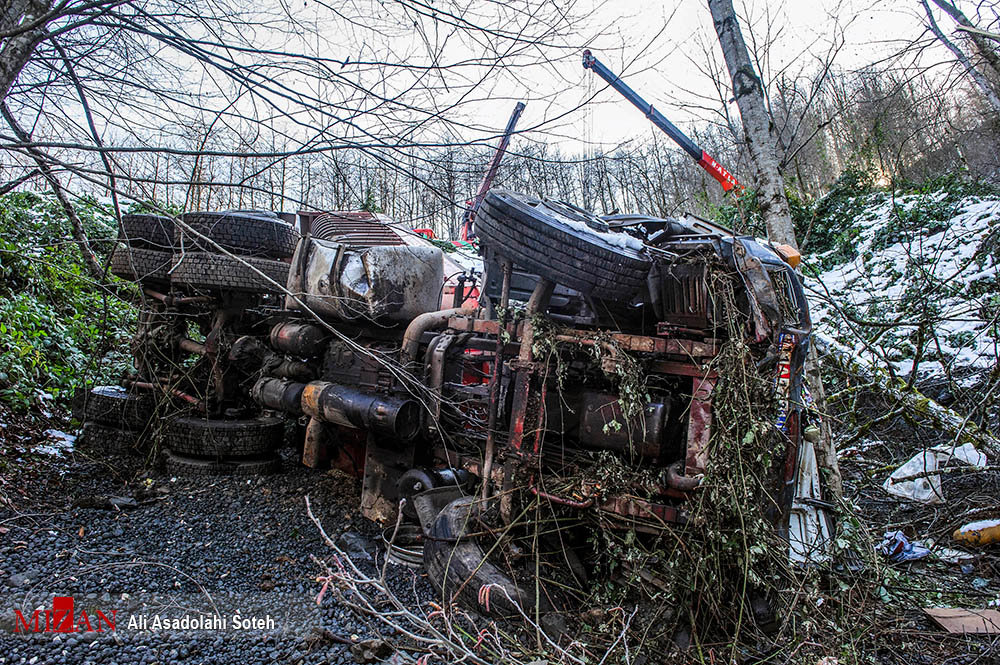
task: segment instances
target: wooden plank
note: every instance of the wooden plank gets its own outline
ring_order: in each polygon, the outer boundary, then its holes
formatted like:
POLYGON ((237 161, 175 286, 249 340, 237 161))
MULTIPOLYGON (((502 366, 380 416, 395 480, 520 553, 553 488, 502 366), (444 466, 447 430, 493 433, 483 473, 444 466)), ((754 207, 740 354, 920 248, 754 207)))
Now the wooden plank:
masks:
POLYGON ((924 608, 924 612, 949 633, 968 634, 1000 634, 1000 611, 989 609, 977 610, 958 608, 924 608))

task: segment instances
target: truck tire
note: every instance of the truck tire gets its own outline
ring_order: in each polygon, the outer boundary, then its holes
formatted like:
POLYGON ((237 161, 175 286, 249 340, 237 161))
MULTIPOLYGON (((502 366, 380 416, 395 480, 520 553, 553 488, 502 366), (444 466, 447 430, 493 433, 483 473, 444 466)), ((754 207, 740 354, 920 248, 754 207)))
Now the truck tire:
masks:
POLYGON ((77 440, 77 447, 81 452, 99 455, 112 454, 124 454, 136 452, 139 435, 136 431, 123 429, 98 422, 89 421, 84 423, 81 433, 77 440))
MULTIPOLYGON (((475 502, 474 497, 461 497, 448 504, 437 516, 424 543, 423 560, 429 579, 445 603, 456 601, 467 607, 484 615, 508 618, 522 618, 515 606, 500 589, 516 601, 528 616, 534 615, 535 595, 533 591, 518 584, 487 558, 487 554, 476 538, 465 536, 470 531, 480 530, 472 518, 475 502), (481 589, 495 584, 488 594, 482 594, 481 589)), ((549 603, 543 597, 539 599, 542 611, 550 611, 549 603)))
POLYGON ((111 257, 110 268, 110 273, 127 280, 148 285, 157 286, 168 285, 170 281, 170 270, 173 256, 170 252, 119 245, 114 250, 111 257))
POLYGON ((281 445, 284 437, 284 421, 278 418, 268 417, 244 420, 209 420, 198 417, 178 417, 168 421, 162 430, 160 440, 163 446, 178 454, 217 459, 261 456, 271 453, 281 445))
POLYGON ((149 395, 133 393, 119 386, 98 386, 80 395, 81 404, 78 411, 82 420, 130 430, 141 430, 145 428, 154 410, 153 398, 149 395))
MULTIPOLYGON (((199 233, 207 237, 228 251, 237 254, 278 259, 289 258, 293 255, 299 236, 298 232, 289 224, 271 214, 242 211, 225 211, 221 212, 196 212, 183 214, 180 219, 199 233)), ((215 247, 201 238, 187 231, 178 224, 175 231, 175 247, 197 248, 209 252, 215 251, 215 247)))
POLYGON ((165 465, 167 474, 181 476, 250 476, 274 473, 281 469, 281 460, 277 455, 273 455, 256 459, 233 460, 221 461, 191 458, 175 454, 168 450, 165 456, 165 465))
POLYGON ((236 258, 204 252, 186 252, 179 255, 171 276, 171 284, 201 289, 214 290, 256 292, 280 292, 280 289, 259 274, 257 269, 282 287, 287 283, 289 271, 289 264, 278 261, 249 257, 236 258))
POLYGON ((592 214, 567 204, 543 201, 537 198, 502 189, 494 189, 489 192, 476 217, 476 229, 485 244, 490 245, 493 251, 512 260, 517 266, 585 294, 604 299, 627 300, 642 288, 651 264, 641 247, 641 242, 623 233, 608 231, 607 223, 592 214))
POLYGON ((127 214, 122 216, 121 231, 119 235, 119 240, 133 247, 145 248, 163 251, 171 251, 173 247, 175 231, 173 218, 150 214, 127 214))

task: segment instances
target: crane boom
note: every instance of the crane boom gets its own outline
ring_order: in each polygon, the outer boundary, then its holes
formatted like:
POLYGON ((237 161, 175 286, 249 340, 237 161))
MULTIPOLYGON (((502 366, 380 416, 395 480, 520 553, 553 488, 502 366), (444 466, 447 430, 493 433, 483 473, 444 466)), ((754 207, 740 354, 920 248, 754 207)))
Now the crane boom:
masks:
POLYGON ((642 111, 653 124, 664 132, 691 156, 704 169, 722 185, 724 191, 728 192, 734 189, 742 189, 742 186, 732 174, 682 132, 651 104, 646 101, 594 56, 589 49, 583 52, 583 68, 592 70, 635 106, 642 111))
POLYGON ((474 232, 474 223, 477 212, 490 188, 498 170, 520 116, 525 107, 524 102, 517 102, 492 159, 489 164, 475 196, 472 200, 467 202, 467 208, 460 235, 462 240, 471 240, 475 237, 474 232))

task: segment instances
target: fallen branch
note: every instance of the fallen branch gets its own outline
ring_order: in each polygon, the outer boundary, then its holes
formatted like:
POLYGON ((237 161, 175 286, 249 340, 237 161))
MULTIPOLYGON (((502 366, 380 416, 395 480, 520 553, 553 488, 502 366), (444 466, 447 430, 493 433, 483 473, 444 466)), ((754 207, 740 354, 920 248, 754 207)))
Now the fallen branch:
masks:
POLYGON ((972 27, 959 25, 955 29, 956 31, 960 31, 975 35, 981 36, 996 41, 1000 41, 1000 34, 993 33, 988 31, 972 27))
POLYGON ((1000 441, 990 432, 979 427, 966 416, 946 407, 927 397, 914 388, 907 388, 904 382, 891 376, 883 370, 866 364, 853 357, 835 341, 814 333, 814 338, 825 344, 824 354, 841 369, 868 383, 897 403, 907 412, 924 423, 937 429, 951 438, 953 444, 960 445, 970 443, 979 449, 994 455, 1000 454, 1000 441))

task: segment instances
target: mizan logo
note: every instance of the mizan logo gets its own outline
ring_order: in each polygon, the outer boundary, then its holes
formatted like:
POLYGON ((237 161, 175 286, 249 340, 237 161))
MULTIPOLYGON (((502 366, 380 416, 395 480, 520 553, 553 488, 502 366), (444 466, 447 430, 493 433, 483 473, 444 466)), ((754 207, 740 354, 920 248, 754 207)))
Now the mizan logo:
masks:
POLYGON ((100 610, 96 610, 92 618, 85 609, 81 609, 79 613, 74 612, 74 597, 57 597, 53 597, 53 606, 51 610, 44 610, 36 609, 27 619, 20 610, 15 610, 15 619, 14 632, 26 632, 65 633, 114 631, 116 618, 117 610, 110 610, 110 617, 100 610))

